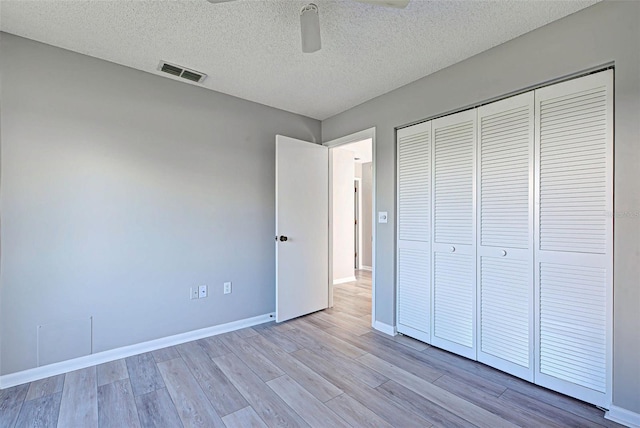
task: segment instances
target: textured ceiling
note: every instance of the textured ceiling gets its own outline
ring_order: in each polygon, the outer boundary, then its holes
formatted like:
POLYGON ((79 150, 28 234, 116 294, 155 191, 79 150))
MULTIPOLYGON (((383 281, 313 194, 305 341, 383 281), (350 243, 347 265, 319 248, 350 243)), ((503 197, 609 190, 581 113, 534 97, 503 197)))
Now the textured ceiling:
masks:
POLYGON ((551 1, 438 1, 412 0, 406 9, 383 8, 348 0, 314 0, 320 11, 322 50, 312 54, 302 54, 300 44, 299 11, 309 1, 285 0, 240 0, 214 5, 204 0, 178 1, 102 1, 4 1, 0 1, 0 30, 159 75, 156 67, 161 59, 206 73, 210 77, 201 85, 207 88, 318 119, 324 119, 572 13, 597 2, 593 0, 551 1))

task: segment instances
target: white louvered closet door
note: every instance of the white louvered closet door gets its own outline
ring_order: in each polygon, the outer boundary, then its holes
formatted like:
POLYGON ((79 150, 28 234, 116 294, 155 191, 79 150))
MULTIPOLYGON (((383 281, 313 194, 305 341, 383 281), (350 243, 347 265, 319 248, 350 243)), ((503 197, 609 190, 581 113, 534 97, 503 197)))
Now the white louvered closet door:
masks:
POLYGON ((397 331, 430 344, 430 307, 431 289, 430 285, 431 197, 431 121, 399 130, 397 134, 397 205, 398 209, 397 296, 397 331))
POLYGON ((609 406, 611 397, 612 309, 613 177, 613 70, 603 72, 536 90, 536 154, 539 167, 536 171, 536 212, 535 275, 537 359, 535 365, 535 379, 538 384, 600 406, 609 406))
POLYGON ((475 196, 476 110, 470 110, 437 119, 432 121, 433 160, 433 224, 432 298, 433 310, 432 341, 434 345, 469 358, 476 359, 476 337, 475 333, 476 311, 475 196))
POLYGON ((533 314, 533 201, 534 163, 533 159, 534 141, 534 92, 529 92, 478 108, 478 237, 477 257, 478 341, 478 361, 533 382, 533 347, 534 343, 533 314))

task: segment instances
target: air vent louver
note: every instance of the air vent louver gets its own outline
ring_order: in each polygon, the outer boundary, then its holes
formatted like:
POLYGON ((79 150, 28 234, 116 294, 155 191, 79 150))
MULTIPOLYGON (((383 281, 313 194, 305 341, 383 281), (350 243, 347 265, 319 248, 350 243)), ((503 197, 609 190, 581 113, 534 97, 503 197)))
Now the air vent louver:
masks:
POLYGON ((158 66, 158 70, 175 76, 184 78, 184 79, 199 83, 202 83, 206 77, 206 74, 202 73, 192 70, 176 65, 168 63, 164 61, 160 61, 158 66))

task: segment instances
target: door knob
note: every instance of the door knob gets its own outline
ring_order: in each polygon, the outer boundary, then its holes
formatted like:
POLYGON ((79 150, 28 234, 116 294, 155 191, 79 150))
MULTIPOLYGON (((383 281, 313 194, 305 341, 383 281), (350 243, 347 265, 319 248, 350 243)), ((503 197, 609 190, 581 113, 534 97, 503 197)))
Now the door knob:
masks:
POLYGON ((455 247, 453 246, 450 247, 450 252, 455 252, 455 247))
POLYGON ((507 251, 506 250, 502 250, 500 254, 502 255, 500 256, 504 256, 503 257, 507 255, 507 251))
POLYGON ((288 237, 287 236, 281 235, 279 238, 280 241, 283 242, 287 241, 288 239, 288 237))

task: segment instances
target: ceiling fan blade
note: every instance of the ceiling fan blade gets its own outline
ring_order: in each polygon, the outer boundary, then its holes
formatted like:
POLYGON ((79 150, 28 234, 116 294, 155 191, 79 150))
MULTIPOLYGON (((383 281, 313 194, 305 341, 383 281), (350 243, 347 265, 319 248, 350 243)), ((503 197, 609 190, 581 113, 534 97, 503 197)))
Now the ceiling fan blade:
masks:
POLYGON ((380 6, 398 8, 405 8, 409 4, 410 0, 354 0, 362 3, 366 3, 375 5, 380 6))

